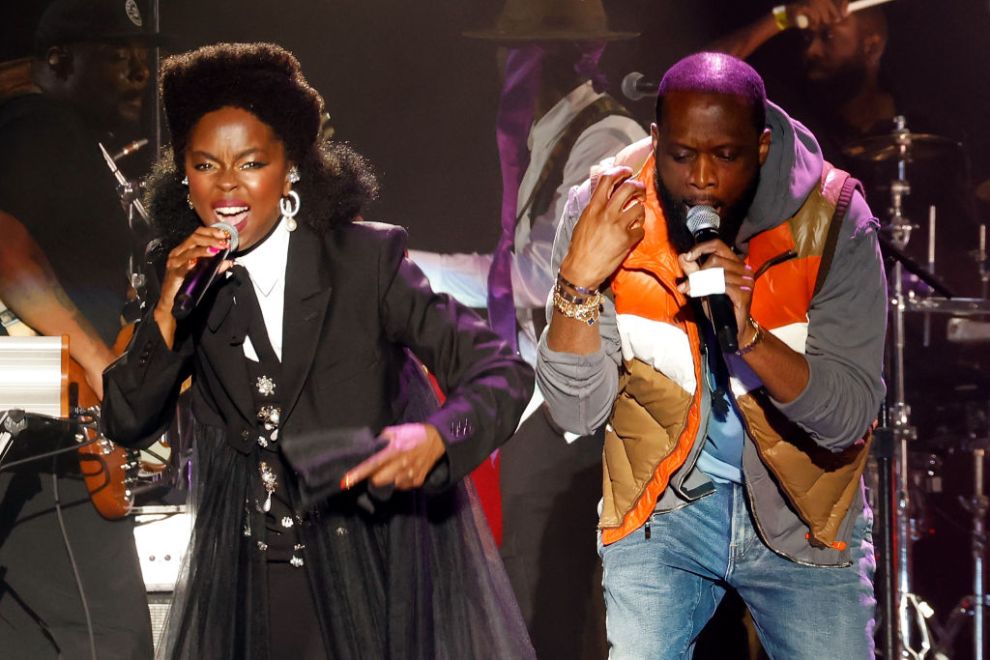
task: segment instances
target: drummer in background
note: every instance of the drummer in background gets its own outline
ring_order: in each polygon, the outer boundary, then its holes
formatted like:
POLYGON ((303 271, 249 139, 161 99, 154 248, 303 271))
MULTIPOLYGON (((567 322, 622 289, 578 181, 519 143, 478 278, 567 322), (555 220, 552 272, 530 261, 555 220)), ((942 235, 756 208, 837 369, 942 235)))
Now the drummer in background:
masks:
MULTIPOLYGON (((0 296, 7 308, 1 334, 31 332, 52 336, 69 335, 71 356, 84 367, 90 384, 100 395, 102 369, 114 358, 111 352, 127 290, 128 226, 109 171, 98 148, 98 141, 110 144, 137 129, 149 80, 147 45, 156 38, 142 27, 142 15, 135 0, 54 0, 40 20, 32 48, 29 34, 2 34, 0 60, 0 237, 0 296)), ((90 503, 75 453, 65 454, 56 471, 62 521, 57 517, 51 459, 0 472, 0 651, 3 658, 92 658, 88 620, 92 621, 96 658, 139 660, 153 656, 149 610, 130 518, 111 522, 101 517, 90 503)), ((34 0, 21 0, 25 13, 38 9, 34 0)), ((17 439, 30 445, 31 437, 25 432, 17 439)))
POLYGON ((803 116, 795 111, 796 116, 812 128, 830 162, 842 161, 842 147, 850 141, 872 134, 889 133, 892 121, 898 110, 894 95, 882 82, 881 63, 888 41, 887 19, 882 8, 876 7, 848 13, 848 0, 800 0, 775 8, 752 23, 716 41, 711 48, 747 59, 765 43, 807 22, 801 33, 803 40, 802 55, 805 103, 799 104, 816 113, 803 116))
MULTIPOLYGON (((934 110, 929 97, 909 95, 910 85, 894 85, 883 61, 889 38, 887 14, 881 5, 850 12, 848 0, 801 0, 778 6, 747 25, 711 44, 709 48, 747 59, 771 40, 801 36, 800 81, 795 85, 767 78, 768 93, 793 111, 793 116, 813 131, 827 159, 862 180, 872 206, 885 223, 887 218, 880 210, 890 206, 889 182, 898 176, 894 149, 889 149, 881 156, 876 149, 895 129, 895 116, 905 116, 909 131, 929 135, 916 136, 908 178, 912 192, 905 199, 907 217, 920 228, 913 233, 906 252, 922 265, 927 261, 927 226, 930 204, 937 209, 937 273, 957 294, 977 295, 976 263, 965 255, 976 245, 977 230, 963 151, 950 139, 938 136, 952 133, 934 110)), ((926 295, 928 288, 912 281, 907 285, 926 295)))

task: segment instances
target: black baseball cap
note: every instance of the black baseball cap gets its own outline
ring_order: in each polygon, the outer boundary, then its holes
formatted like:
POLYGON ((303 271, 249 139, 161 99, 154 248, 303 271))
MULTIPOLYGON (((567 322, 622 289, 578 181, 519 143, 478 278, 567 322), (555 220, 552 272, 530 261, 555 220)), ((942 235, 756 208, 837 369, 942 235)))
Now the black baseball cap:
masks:
POLYGON ((161 44, 161 35, 153 30, 150 14, 142 9, 143 3, 138 0, 53 0, 41 17, 35 32, 34 44, 36 54, 42 54, 51 46, 85 42, 105 42, 137 40, 153 45, 161 44))

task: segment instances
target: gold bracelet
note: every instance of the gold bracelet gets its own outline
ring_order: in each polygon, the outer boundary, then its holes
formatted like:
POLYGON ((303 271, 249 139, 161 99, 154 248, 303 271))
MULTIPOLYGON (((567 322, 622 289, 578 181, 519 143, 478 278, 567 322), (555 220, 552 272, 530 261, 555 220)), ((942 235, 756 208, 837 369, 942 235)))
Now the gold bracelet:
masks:
POLYGON ((738 348, 736 352, 737 356, 743 356, 752 351, 758 344, 762 343, 764 337, 764 333, 763 329, 752 317, 748 317, 748 323, 754 328, 755 333, 752 339, 745 345, 738 348))
POLYGON ((572 302, 564 297, 558 286, 554 291, 553 300, 554 304, 554 308, 566 317, 580 321, 590 326, 595 325, 599 319, 601 308, 601 294, 598 293, 581 303, 572 302))
POLYGON ((562 297, 565 301, 579 305, 587 303, 594 296, 574 296, 567 291, 565 287, 558 285, 555 289, 556 293, 562 297))
POLYGON ((776 25, 779 30, 782 31, 786 30, 791 27, 790 21, 787 14, 786 5, 777 5, 772 10, 772 14, 776 25))

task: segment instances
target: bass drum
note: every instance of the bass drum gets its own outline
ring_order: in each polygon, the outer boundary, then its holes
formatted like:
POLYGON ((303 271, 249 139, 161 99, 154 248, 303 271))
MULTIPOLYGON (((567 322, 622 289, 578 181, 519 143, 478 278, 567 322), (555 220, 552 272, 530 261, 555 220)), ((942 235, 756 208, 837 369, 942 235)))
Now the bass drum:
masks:
MULTIPOLYGON (((945 298, 910 296, 905 299, 904 332, 904 382, 906 403, 910 406, 910 423, 916 430, 918 439, 914 444, 926 449, 942 449, 955 438, 965 437, 971 433, 983 433, 986 429, 986 407, 990 397, 990 301, 976 298, 945 298)), ((888 368, 888 398, 893 399, 895 383, 889 380, 888 368)), ((888 346, 887 357, 889 361, 894 353, 893 346, 888 346)))

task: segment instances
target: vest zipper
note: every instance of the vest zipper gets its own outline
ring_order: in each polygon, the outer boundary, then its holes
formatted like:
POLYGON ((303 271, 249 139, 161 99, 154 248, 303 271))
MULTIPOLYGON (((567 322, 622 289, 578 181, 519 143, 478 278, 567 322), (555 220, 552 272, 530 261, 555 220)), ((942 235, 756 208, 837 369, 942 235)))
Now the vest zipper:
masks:
POLYGON ((697 386, 701 388, 700 404, 701 412, 698 431, 689 454, 689 460, 677 471, 681 474, 676 483, 670 482, 680 495, 690 502, 697 501, 701 497, 693 498, 689 497, 683 490, 683 484, 694 469, 707 438, 707 429, 711 406, 711 394, 709 386, 708 374, 707 350, 703 340, 700 340, 700 354, 702 366, 702 377, 697 386))
MULTIPOLYGON (((744 427, 745 432, 744 443, 743 463, 741 470, 743 477, 743 487, 746 494, 752 519, 762 542, 774 552, 798 564, 815 567, 824 566, 845 567, 851 565, 852 561, 836 564, 823 565, 801 560, 786 553, 770 546, 767 540, 768 537, 761 525, 754 496, 749 485, 749 481, 745 477, 745 444, 747 440, 753 443, 758 459, 763 462, 758 448, 752 438, 752 434, 748 420, 736 403, 736 395, 730 391, 726 393, 731 397, 733 405, 744 427)), ((796 250, 791 249, 770 258, 760 267, 754 275, 754 281, 771 268, 775 266, 798 257, 796 250)), ((764 463, 767 470, 772 476, 772 470, 764 463)), ((731 365, 727 362, 726 366, 731 373, 731 365)))
POLYGON ((754 281, 764 274, 766 271, 775 266, 798 257, 800 255, 794 250, 792 249, 777 255, 764 262, 754 275, 754 281))

